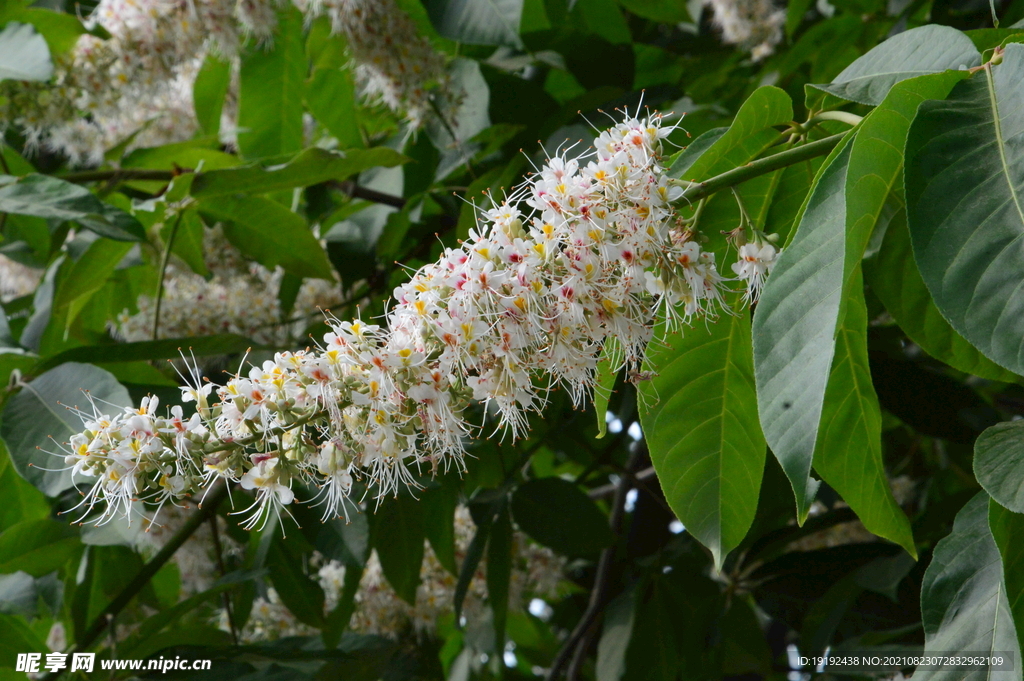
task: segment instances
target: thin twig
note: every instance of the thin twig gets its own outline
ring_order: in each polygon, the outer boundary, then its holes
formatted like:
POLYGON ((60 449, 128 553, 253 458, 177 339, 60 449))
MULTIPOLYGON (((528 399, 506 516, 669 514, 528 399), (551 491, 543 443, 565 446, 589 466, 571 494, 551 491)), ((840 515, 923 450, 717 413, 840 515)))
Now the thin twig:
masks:
MULTIPOLYGON (((209 523, 217 561, 219 575, 222 579, 227 573, 224 562, 222 546, 219 535, 218 519, 215 514, 209 517, 209 523)), ((230 630, 234 645, 238 646, 239 642, 238 631, 234 616, 230 593, 223 591, 222 596, 230 630)))
POLYGON ((164 281, 169 260, 175 237, 184 214, 184 212, 180 212, 173 225, 162 255, 156 294, 152 335, 152 340, 158 340, 158 334, 162 300, 164 289, 164 281))

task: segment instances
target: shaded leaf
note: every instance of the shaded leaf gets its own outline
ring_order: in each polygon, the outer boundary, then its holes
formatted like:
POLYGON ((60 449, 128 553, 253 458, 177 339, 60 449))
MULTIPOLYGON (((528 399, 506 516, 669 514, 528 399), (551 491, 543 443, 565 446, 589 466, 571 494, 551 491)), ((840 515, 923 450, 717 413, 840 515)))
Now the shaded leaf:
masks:
MULTIPOLYGON (((1003 569, 999 551, 989 528, 989 497, 980 491, 957 515, 951 534, 936 544, 932 561, 925 573, 921 593, 922 618, 925 634, 925 654, 956 654, 960 652, 1012 652, 1015 659, 1020 660, 1020 649, 1003 580, 1003 569)), ((927 681, 972 681, 992 678, 987 670, 968 672, 954 668, 947 668, 940 671, 918 670, 913 677, 927 681)))
POLYGON ((1006 508, 1016 513, 1024 513, 1024 419, 996 424, 984 431, 976 440, 974 451, 974 471, 978 481, 993 499, 1006 508))
POLYGON ((1016 380, 1015 375, 987 358, 956 331, 937 309, 914 261, 905 208, 900 207, 889 222, 878 254, 872 259, 865 261, 865 275, 872 290, 908 337, 931 356, 960 371, 984 378, 1010 382, 1016 380))
POLYGON ((1006 47, 1002 64, 985 69, 957 85, 946 100, 923 103, 911 127, 906 150, 907 162, 906 185, 908 222, 917 265, 937 307, 959 333, 992 360, 1018 374, 1024 374, 1024 296, 1020 295, 1024 265, 1024 199, 1020 195, 1024 179, 1024 91, 1019 86, 1024 76, 1024 45, 1012 44, 1006 47))
POLYGON ((77 528, 65 523, 49 519, 23 521, 8 528, 0 536, 0 575, 23 571, 35 577, 39 577, 62 568, 81 545, 77 528))
POLYGON ((511 507, 516 524, 533 539, 561 554, 572 557, 583 556, 592 556, 612 542, 614 538, 609 528, 607 519, 590 498, 573 483, 556 477, 532 479, 516 489, 512 496, 511 507), (560 518, 558 523, 551 522, 552 517, 560 518))
POLYGON ((145 241, 145 233, 140 223, 132 216, 100 200, 85 188, 53 177, 33 173, 18 179, 0 175, 0 212, 63 220, 74 220, 87 229, 111 239, 126 241, 145 241))
POLYGON ((994 500, 990 500, 988 511, 989 526, 1001 557, 1006 595, 1010 610, 1013 617, 1019 645, 1024 649, 1024 515, 1006 509, 994 500))
POLYGON ((431 21, 438 33, 445 38, 469 44, 520 46, 519 29, 523 7, 523 0, 425 0, 425 5, 431 21))
POLYGON ((373 546, 376 550, 384 575, 397 594, 409 604, 415 604, 417 588, 420 582, 420 570, 423 559, 425 534, 422 510, 416 500, 409 496, 400 496, 383 502, 374 514, 371 521, 373 546))
POLYGON ((220 132, 221 116, 231 77, 231 63, 212 53, 208 53, 204 59, 193 85, 193 103, 197 121, 201 130, 207 135, 216 135, 220 132))

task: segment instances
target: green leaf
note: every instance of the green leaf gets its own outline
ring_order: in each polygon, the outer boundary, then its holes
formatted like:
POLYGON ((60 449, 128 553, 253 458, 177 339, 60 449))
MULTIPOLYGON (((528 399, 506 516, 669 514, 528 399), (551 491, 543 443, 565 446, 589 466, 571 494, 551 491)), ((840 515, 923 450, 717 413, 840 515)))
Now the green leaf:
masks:
POLYGON ((276 202, 266 198, 250 196, 220 196, 202 200, 199 205, 200 211, 219 220, 229 221, 224 227, 224 232, 229 241, 250 258, 269 268, 280 265, 285 271, 297 276, 333 280, 333 271, 324 251, 303 218, 276 202))
POLYGON ((557 477, 531 479, 516 489, 512 496, 511 507, 514 519, 519 528, 539 543, 561 554, 572 557, 591 557, 613 542, 614 537, 609 528, 607 519, 594 503, 577 485, 557 477), (560 522, 550 522, 553 517, 558 518, 560 522))
POLYGON ((319 584, 308 576, 303 569, 303 555, 278 536, 273 543, 267 561, 267 566, 270 578, 281 600, 298 620, 313 627, 320 628, 324 627, 324 593, 319 584))
MULTIPOLYGON (((1020 649, 1003 579, 1003 569, 999 551, 989 528, 989 497, 980 491, 957 515, 951 534, 936 544, 932 561, 924 575, 921 593, 922 620, 925 633, 924 655, 982 651, 987 652, 1003 651, 1012 652, 1014 659, 1020 660, 1020 649)), ((952 668, 941 671, 918 670, 914 675, 916 681, 962 681, 967 678, 993 678, 983 671, 968 677, 960 670, 952 668)))
POLYGON ((756 513, 766 451, 765 439, 758 425, 749 314, 724 315, 715 323, 688 328, 681 334, 673 334, 648 349, 648 362, 658 375, 638 385, 643 400, 650 408, 640 410, 641 420, 655 470, 668 503, 688 531, 711 551, 717 566, 742 541, 756 513))
POLYGON ((55 317, 66 312, 65 327, 70 326, 84 306, 91 298, 107 281, 132 246, 130 242, 116 241, 100 238, 92 242, 84 253, 74 263, 65 277, 61 278, 53 300, 53 313, 55 317))
POLYGON ((338 143, 341 148, 350 148, 363 146, 356 113, 356 92, 349 69, 327 68, 315 68, 305 90, 305 101, 310 112, 320 124, 324 126, 331 135, 338 139, 338 143))
POLYGON ((618 0, 618 2, 630 12, 638 16, 657 22, 675 24, 683 22, 694 23, 689 13, 686 0, 618 0))
POLYGON ((994 500, 1011 511, 1024 514, 1024 421, 1017 420, 997 424, 984 431, 975 442, 974 455, 974 470, 977 480, 994 500))
MULTIPOLYGON (((30 652, 44 653, 49 652, 44 640, 31 629, 20 616, 0 614, 0 673, 4 672, 4 668, 14 669, 18 654, 30 652)), ((23 673, 19 673, 19 677, 23 677, 23 673)))
POLYGON ((503 495, 499 500, 485 506, 483 511, 473 513, 473 519, 476 526, 476 530, 467 549, 459 570, 459 574, 453 597, 453 608, 456 622, 460 622, 464 601, 484 553, 496 512, 502 509, 507 500, 503 495))
POLYGON ((602 632, 597 648, 596 671, 597 681, 620 681, 626 669, 626 655, 633 632, 636 611, 637 585, 635 584, 622 592, 608 604, 603 621, 602 632))
POLYGON ((54 68, 50 55, 50 50, 45 39, 37 33, 32 25, 11 21, 0 32, 0 82, 5 80, 28 81, 47 81, 53 76, 54 68))
POLYGON ((397 594, 412 606, 416 603, 416 593, 420 580, 420 570, 423 559, 425 534, 422 510, 415 499, 406 495, 384 501, 374 514, 371 522, 373 542, 385 576, 397 594))
POLYGON ((814 468, 857 514, 867 530, 901 545, 912 557, 917 555, 909 520, 894 499, 887 478, 882 455, 881 427, 882 419, 880 406, 872 382, 868 359, 867 336, 867 311, 862 292, 863 288, 858 267, 846 299, 847 309, 836 336, 835 352, 825 392, 813 461, 814 468))
POLYGON ((0 176, 0 212, 63 220, 74 220, 83 227, 108 238, 125 241, 145 241, 145 233, 141 225, 135 218, 115 207, 102 202, 85 188, 53 177, 33 173, 17 179, 7 176, 0 176))
POLYGON ((0 574, 8 574, 20 571, 26 572, 34 577, 40 577, 64 566, 81 544, 77 528, 62 522, 49 519, 29 520, 14 525, 0 534, 0 574))
POLYGON ((193 85, 193 99, 196 118, 200 128, 205 135, 217 135, 220 130, 221 118, 224 102, 230 85, 231 75, 231 63, 212 53, 208 53, 205 58, 193 85))
POLYGON ((50 515, 50 508, 44 495, 18 475, 10 461, 10 456, 0 440, 0 487, 4 492, 4 503, 0 505, 0 532, 5 531, 19 522, 44 519, 50 515))
MULTIPOLYGON (((759 155, 781 136, 772 126, 789 124, 793 118, 792 101, 785 91, 773 86, 763 86, 754 91, 742 105, 729 129, 719 137, 691 163, 692 156, 684 152, 669 171, 669 176, 690 180, 702 180, 743 165, 759 155)), ((712 131, 704 134, 711 138, 712 131)), ((694 143, 703 140, 699 138, 694 143)))
POLYGON ((395 167, 407 161, 405 156, 387 147, 376 147, 372 149, 354 149, 341 152, 335 152, 313 147, 303 151, 285 165, 269 168, 255 167, 215 170, 198 174, 193 181, 191 191, 194 197, 202 199, 239 193, 262 194, 299 187, 304 187, 330 180, 343 180, 374 167, 395 167))
POLYGON ((730 129, 726 127, 718 127, 707 131, 698 136, 679 153, 671 163, 671 172, 674 177, 681 177, 688 174, 687 172, 699 158, 719 140, 730 129))
POLYGON ((507 504, 503 506, 492 526, 488 541, 487 558, 487 583, 488 601, 492 610, 497 650, 504 649, 505 628, 509 604, 509 595, 513 555, 513 530, 507 504))
POLYGON ((425 0, 425 5, 433 26, 441 36, 459 42, 478 45, 505 45, 515 47, 520 46, 519 29, 523 7, 523 0, 425 0))
POLYGON ((901 187, 903 164, 903 150, 911 123, 922 100, 945 97, 956 83, 966 77, 967 73, 955 71, 912 78, 895 84, 878 107, 859 125, 852 146, 846 192, 847 196, 846 217, 849 243, 845 259, 844 272, 848 279, 855 264, 859 262, 872 232, 882 213, 887 199, 894 188, 901 187))
POLYGON ((450 478, 442 478, 441 486, 424 492, 421 501, 423 505, 422 513, 424 520, 424 532, 440 564, 455 576, 459 573, 456 558, 455 529, 454 530, 455 514, 459 499, 457 487, 451 484, 445 484, 450 478))
MULTIPOLYGON (((177 226, 172 245, 172 252, 186 263, 193 272, 205 277, 209 275, 204 256, 204 239, 205 227, 196 210, 188 209, 181 215, 181 221, 177 226)), ((171 237, 174 221, 168 220, 161 232, 161 238, 167 241, 171 237)))
POLYGON ((0 425, 0 434, 10 454, 12 462, 20 475, 48 496, 55 496, 72 486, 71 470, 42 470, 63 468, 63 457, 54 441, 61 442, 84 429, 84 422, 76 413, 65 406, 87 406, 88 401, 85 391, 106 411, 131 406, 132 402, 127 390, 108 372, 89 364, 66 363, 39 376, 27 384, 5 404, 0 425))
POLYGON ((75 14, 42 8, 34 8, 30 7, 13 13, 9 18, 32 25, 45 40, 49 48, 50 57, 64 55, 74 47, 78 39, 86 30, 82 23, 75 14))
POLYGON ((262 45, 252 45, 242 55, 240 78, 238 144, 244 158, 262 158, 300 151, 303 143, 303 96, 307 65, 304 51, 303 20, 301 13, 293 7, 280 10, 272 50, 262 45))
POLYGON ((336 648, 345 630, 348 626, 356 606, 355 597, 358 592, 363 572, 362 566, 346 565, 342 592, 334 609, 328 614, 322 634, 325 645, 329 648, 336 648))
POLYGON ((839 323, 844 283, 845 234, 845 188, 851 147, 848 136, 834 152, 812 189, 791 244, 783 250, 763 291, 753 321, 753 350, 760 420, 766 440, 789 478, 796 497, 798 517, 802 524, 819 485, 809 477, 826 388, 835 348, 835 333, 839 323))
POLYGON ((981 63, 981 55, 970 39, 960 31, 947 26, 927 25, 899 33, 877 46, 845 68, 830 84, 818 84, 813 87, 843 99, 869 105, 879 105, 895 83, 913 77, 966 67, 974 67, 981 63))
POLYGON ((874 258, 865 261, 866 278, 872 290, 908 337, 931 356, 960 371, 987 379, 1011 382, 1018 380, 1015 375, 988 359, 950 326, 935 305, 914 260, 904 207, 900 207, 889 222, 879 251, 874 258))
POLYGON ((988 513, 989 527, 1001 557, 1006 595, 1014 622, 1020 648, 1024 651, 1024 515, 1006 509, 994 500, 989 500, 988 513))
POLYGON ((1024 78, 1024 45, 1007 45, 1001 65, 987 68, 955 86, 947 100, 923 103, 911 127, 906 150, 906 189, 908 221, 915 258, 936 306, 954 329, 992 360, 1017 374, 1024 374, 1024 297, 1020 293, 1024 280, 1024 199, 1019 195, 1024 182, 1024 147, 1019 142, 1024 123, 1024 95, 1019 84, 1024 78))
POLYGON ((242 353, 257 346, 251 340, 237 334, 219 334, 211 336, 193 337, 91 346, 76 347, 45 358, 32 369, 36 374, 67 363, 77 362, 100 363, 142 361, 180 358, 182 352, 186 351, 197 357, 225 355, 242 353))

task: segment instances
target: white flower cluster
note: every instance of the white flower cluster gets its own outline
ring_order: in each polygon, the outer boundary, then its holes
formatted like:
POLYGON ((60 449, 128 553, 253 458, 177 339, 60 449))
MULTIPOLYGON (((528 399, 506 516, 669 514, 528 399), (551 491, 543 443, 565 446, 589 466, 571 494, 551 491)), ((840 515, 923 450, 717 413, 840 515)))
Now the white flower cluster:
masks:
POLYGON ((776 6, 774 0, 704 0, 705 4, 712 7, 714 24, 720 29, 725 43, 736 45, 749 52, 755 61, 760 61, 773 53, 775 46, 781 42, 783 36, 782 29, 785 24, 786 12, 776 6))
MULTIPOLYGON (((186 266, 172 263, 167 267, 161 304, 158 334, 160 338, 183 338, 225 333, 240 334, 264 345, 280 345, 290 342, 310 324, 314 316, 338 303, 341 297, 338 283, 319 279, 306 279, 301 286, 290 317, 299 321, 283 324, 278 294, 284 273, 281 269, 270 270, 256 263, 246 262, 218 227, 204 230, 204 261, 212 276, 209 280, 193 272, 186 266)), ((127 342, 152 340, 156 300, 145 294, 137 301, 138 312, 123 311, 114 326, 114 333, 127 342)))
POLYGON ((318 489, 325 517, 345 514, 354 481, 364 480, 377 498, 417 485, 413 470, 463 468, 464 442, 475 431, 464 418, 473 398, 491 406, 505 432, 517 437, 526 433, 528 412, 541 412, 550 389, 562 384, 581 405, 593 391, 597 359, 606 339, 613 336, 622 350, 621 365, 640 367, 659 304, 673 321, 715 315, 723 283, 712 254, 704 252, 669 203, 681 193, 660 166, 662 140, 670 130, 657 114, 644 120, 630 118, 599 135, 590 159, 554 158, 507 202, 487 212, 485 222, 458 248, 449 250, 395 291, 396 305, 387 316, 388 329, 360 321, 333 321, 319 349, 280 353, 219 387, 202 382, 198 370, 191 370, 181 398, 197 406, 190 417, 176 404, 167 416, 159 415, 155 397, 111 417, 97 403, 84 431, 71 438, 66 465, 95 481, 82 503, 88 513, 102 500, 102 519, 130 510, 133 498, 161 504, 201 492, 217 477, 237 483, 256 494, 247 526, 257 525, 294 500, 296 482, 318 489))
POLYGON ((447 110, 452 104, 444 98, 450 97, 445 55, 435 50, 427 39, 419 33, 412 19, 392 0, 295 0, 296 5, 308 16, 326 15, 334 31, 343 35, 347 42, 357 82, 364 97, 370 101, 380 101, 392 110, 406 116, 414 125, 419 126, 431 111, 431 96, 441 95, 442 101, 433 102, 439 110, 447 110))
MULTIPOLYGON (((453 610, 456 578, 441 565, 427 541, 414 606, 402 600, 385 580, 376 552, 372 552, 365 567, 355 599, 355 608, 349 624, 352 632, 397 637, 411 632, 428 636, 436 632, 439 618, 453 610)), ((513 609, 523 609, 529 597, 552 598, 557 595, 566 561, 549 550, 532 543, 517 531, 513 537, 513 562, 510 580, 509 603, 513 609)), ((313 633, 294 618, 271 589, 267 598, 258 598, 241 637, 249 642, 313 633)), ((318 569, 318 579, 325 593, 325 611, 330 612, 337 604, 343 590, 346 567, 337 561, 329 561, 318 569)), ((482 560, 470 584, 463 606, 468 621, 477 621, 487 607, 486 560, 482 560)), ((475 531, 468 509, 462 505, 456 510, 454 531, 457 566, 462 564, 475 531)), ((222 617, 222 627, 226 625, 226 617, 222 617)))
MULTIPOLYGON (((85 23, 108 32, 110 39, 83 34, 68 55, 60 56, 52 83, 23 83, 11 81, 0 84, 0 129, 11 123, 24 131, 30 145, 40 145, 67 156, 72 165, 100 164, 106 150, 129 139, 131 148, 157 145, 189 139, 197 132, 192 96, 194 83, 203 59, 210 51, 234 61, 247 35, 262 43, 271 42, 281 0, 102 0, 85 23)), ((430 89, 446 85, 445 58, 418 34, 412 20, 391 0, 329 0, 325 3, 294 0, 310 18, 322 12, 329 14, 334 30, 346 35, 356 75, 365 96, 379 100, 419 124, 429 108, 430 89)), ((234 129, 234 93, 225 107, 223 128, 229 136, 234 129)))

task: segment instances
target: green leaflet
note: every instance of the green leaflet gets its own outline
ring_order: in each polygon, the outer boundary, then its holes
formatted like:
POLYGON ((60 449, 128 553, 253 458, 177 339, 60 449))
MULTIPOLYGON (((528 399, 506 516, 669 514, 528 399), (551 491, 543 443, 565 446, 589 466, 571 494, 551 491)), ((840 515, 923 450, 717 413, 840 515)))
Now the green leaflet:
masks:
POLYGON ((280 265, 288 272, 297 276, 328 279, 333 279, 332 269, 325 252, 307 225, 304 219, 273 200, 256 196, 234 195, 205 199, 199 203, 199 211, 220 220, 228 221, 224 227, 225 236, 243 253, 269 268, 280 265))
POLYGON ((813 87, 846 100, 872 105, 880 104, 894 85, 900 81, 917 76, 979 65, 981 56, 971 40, 961 32, 948 26, 928 25, 896 34, 853 62, 829 84, 817 85, 813 87))
POLYGON ((88 401, 82 391, 87 390, 92 397, 111 409, 131 406, 132 402, 127 390, 108 372, 92 365, 69 362, 38 376, 7 401, 2 413, 0 432, 16 470, 27 480, 48 496, 55 496, 72 486, 71 470, 48 471, 43 469, 60 468, 61 458, 50 454, 56 447, 51 439, 61 442, 84 428, 82 419, 63 405, 88 407, 88 401))
POLYGON ((789 478, 795 493, 799 520, 803 522, 817 489, 817 482, 810 478, 811 465, 833 353, 843 294, 845 246, 845 188, 851 146, 847 137, 820 175, 808 198, 807 205, 791 243, 782 253, 764 289, 753 320, 753 349, 760 421, 767 441, 789 478))
POLYGON ((641 409, 641 418, 653 464, 670 507, 691 534, 710 549, 719 567, 727 554, 741 542, 754 519, 765 460, 765 441, 758 425, 749 314, 723 315, 717 323, 701 324, 652 345, 648 357, 651 366, 657 368, 657 376, 639 387, 648 409, 641 409))
POLYGON ((908 337, 930 355, 956 369, 982 378, 1010 382, 1019 379, 1015 375, 988 359, 956 331, 937 309, 914 261, 906 218, 906 209, 901 207, 889 222, 878 255, 865 262, 865 276, 872 290, 908 337))
POLYGON ((793 119, 792 103, 788 95, 782 90, 773 86, 766 86, 757 89, 742 105, 728 130, 716 138, 712 131, 697 139, 702 145, 708 141, 714 140, 695 161, 690 154, 683 153, 669 172, 669 176, 690 180, 702 180, 742 165, 755 158, 781 136, 772 126, 788 124, 793 119))
POLYGON ((304 51, 303 18, 297 9, 290 7, 278 12, 279 27, 270 50, 261 45, 253 45, 243 54, 240 75, 239 115, 238 124, 241 131, 238 136, 238 144, 244 158, 255 159, 299 151, 302 147, 303 135, 302 106, 307 65, 304 51))
POLYGON ((984 431, 975 441, 974 469, 975 475, 981 485, 997 503, 1016 513, 1024 513, 1024 421, 1019 420, 996 424, 984 431))
MULTIPOLYGON (((957 515, 951 534, 936 545, 931 563, 925 573, 921 593, 922 620, 925 632, 925 654, 940 653, 1011 651, 1016 660, 1020 660, 1020 649, 1003 579, 1003 568, 998 547, 989 528, 989 497, 980 491, 957 515)), ((962 670, 948 668, 940 671, 920 671, 915 674, 915 681, 971 681, 998 678, 980 670, 967 675, 962 670)), ((1008 679, 1021 678, 1019 670, 1012 674, 1001 675, 1008 679)))
POLYGON ((995 499, 990 499, 988 507, 988 519, 991 532, 998 549, 1002 561, 1004 585, 1009 608, 1013 617, 1019 645, 1024 650, 1024 515, 1009 510, 1000 505, 995 499))
POLYGON ((389 148, 356 149, 339 152, 334 152, 314 147, 301 152, 285 165, 266 168, 255 166, 214 170, 198 174, 192 182, 191 193, 196 198, 208 198, 242 192, 250 194, 262 194, 316 184, 331 180, 343 180, 374 167, 394 167, 408 160, 405 156, 389 148))
POLYGON ((906 189, 908 221, 915 259, 937 307, 953 328, 989 358, 1017 374, 1024 374, 1024 275, 1024 196, 1024 147, 1019 143, 1024 130, 1024 92, 1019 85, 1024 77, 1024 45, 1012 44, 1006 46, 1002 64, 988 67, 954 87, 947 100, 924 102, 911 126, 906 149, 906 189))
POLYGON ((867 310, 863 298, 860 271, 857 267, 846 301, 846 314, 838 330, 834 355, 825 394, 813 461, 815 470, 836 490, 856 513, 868 530, 899 544, 916 558, 917 554, 908 518, 895 502, 887 479, 882 457, 881 428, 881 410, 872 383, 868 359, 867 336, 867 310))
POLYGON ((416 499, 405 495, 383 502, 372 516, 371 525, 372 541, 385 576, 398 595, 409 604, 415 604, 417 588, 420 582, 420 568, 423 560, 425 532, 422 511, 416 499))

